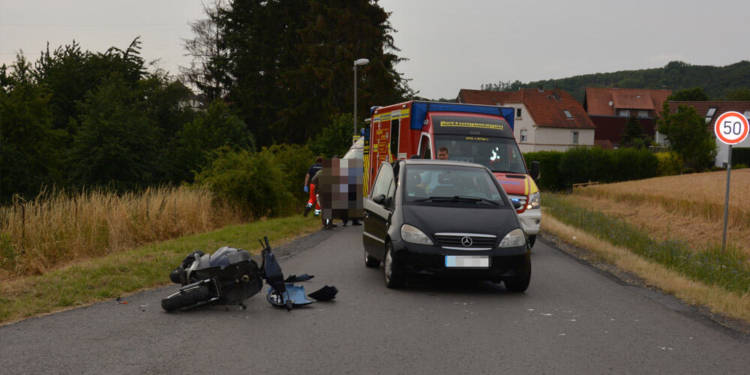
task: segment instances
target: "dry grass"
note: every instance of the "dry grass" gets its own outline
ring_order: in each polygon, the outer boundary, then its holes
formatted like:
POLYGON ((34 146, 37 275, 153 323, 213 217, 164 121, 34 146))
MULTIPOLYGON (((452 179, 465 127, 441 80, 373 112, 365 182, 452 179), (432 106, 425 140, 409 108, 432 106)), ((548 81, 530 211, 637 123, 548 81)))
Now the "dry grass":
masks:
POLYGON ((51 269, 77 260, 96 257, 128 249, 147 243, 210 230, 240 221, 240 214, 231 208, 214 206, 212 194, 206 190, 182 187, 178 188, 153 188, 137 194, 130 193, 119 196, 96 191, 85 193, 72 197, 62 193, 43 195, 33 201, 17 202, 13 206, 0 208, 0 280, 13 276, 22 275, 41 274, 51 269))
POLYGON ((705 306, 714 312, 750 323, 750 294, 746 293, 742 295, 728 291, 718 286, 711 286, 691 280, 661 265, 648 261, 624 248, 615 246, 607 242, 596 238, 581 230, 563 224, 550 215, 545 215, 543 226, 544 231, 550 233, 564 241, 588 250, 610 263, 621 269, 634 273, 644 280, 647 284, 658 288, 690 304, 705 306))

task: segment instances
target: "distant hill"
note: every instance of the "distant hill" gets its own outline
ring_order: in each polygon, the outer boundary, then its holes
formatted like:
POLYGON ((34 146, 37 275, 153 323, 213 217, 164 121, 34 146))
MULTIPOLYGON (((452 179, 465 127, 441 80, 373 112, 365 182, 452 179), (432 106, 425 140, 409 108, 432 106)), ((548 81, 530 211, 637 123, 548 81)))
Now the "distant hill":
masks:
POLYGON ((610 87, 629 88, 670 89, 674 91, 697 87, 702 87, 710 98, 715 100, 724 98, 727 92, 741 88, 750 88, 750 61, 743 60, 737 63, 721 67, 694 65, 679 61, 672 61, 662 68, 622 71, 607 73, 599 73, 582 75, 559 79, 544 80, 525 83, 519 81, 504 83, 482 85, 482 89, 495 90, 516 90, 520 88, 560 88, 570 92, 578 101, 583 102, 585 87, 610 87))

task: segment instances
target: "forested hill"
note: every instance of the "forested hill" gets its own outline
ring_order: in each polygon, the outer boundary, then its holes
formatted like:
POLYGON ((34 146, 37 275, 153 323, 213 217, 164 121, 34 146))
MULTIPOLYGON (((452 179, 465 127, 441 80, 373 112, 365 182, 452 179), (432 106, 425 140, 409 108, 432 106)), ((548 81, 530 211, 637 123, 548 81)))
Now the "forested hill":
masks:
POLYGON ((497 84, 482 85, 482 89, 491 90, 515 90, 522 87, 529 88, 561 88, 571 93, 578 100, 583 102, 585 87, 594 87, 645 88, 652 89, 670 89, 674 91, 697 87, 702 87, 710 99, 723 99, 731 91, 750 87, 750 61, 743 61, 722 67, 698 65, 693 65, 679 61, 674 61, 661 68, 623 71, 608 73, 599 73, 582 75, 559 79, 544 80, 525 83, 517 81, 512 83, 501 82, 497 84))

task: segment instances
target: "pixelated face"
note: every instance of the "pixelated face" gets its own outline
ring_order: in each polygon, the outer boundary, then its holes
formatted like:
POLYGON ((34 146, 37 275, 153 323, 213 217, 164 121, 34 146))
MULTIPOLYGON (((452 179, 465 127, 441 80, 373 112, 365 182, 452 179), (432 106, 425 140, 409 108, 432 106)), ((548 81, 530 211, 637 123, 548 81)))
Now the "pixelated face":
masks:
POLYGON ((363 168, 363 163, 361 159, 343 159, 333 158, 324 160, 319 183, 319 200, 321 207, 325 215, 329 211, 333 211, 334 218, 337 212, 348 212, 348 217, 353 218, 357 218, 362 216, 362 206, 363 188, 362 184, 363 168))
POLYGON ((448 152, 444 150, 440 150, 438 153, 437 158, 441 160, 446 160, 450 157, 449 156, 448 152))

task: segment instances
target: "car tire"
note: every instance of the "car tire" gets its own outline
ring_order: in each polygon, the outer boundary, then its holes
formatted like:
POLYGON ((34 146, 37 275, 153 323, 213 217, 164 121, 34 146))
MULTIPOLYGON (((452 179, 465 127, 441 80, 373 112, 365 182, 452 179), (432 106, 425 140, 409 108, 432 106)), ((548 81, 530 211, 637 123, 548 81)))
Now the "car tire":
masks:
POLYGON ((385 253, 383 262, 384 278, 385 283, 386 287, 392 289, 396 289, 404 286, 405 282, 405 278, 403 274, 397 270, 396 265, 392 256, 392 247, 389 241, 386 245, 385 253))
POLYGON ((527 254, 522 261, 520 266, 516 270, 516 276, 510 277, 505 279, 504 282, 506 289, 512 292, 517 293, 521 293, 526 291, 530 283, 531 273, 531 265, 530 258, 527 254))
POLYGON ((369 254, 366 249, 365 251, 364 249, 364 258, 365 266, 369 268, 376 268, 380 266, 380 261, 373 257, 369 255, 369 254))
POLYGON ((529 248, 532 248, 534 246, 536 238, 536 235, 530 235, 528 238, 528 242, 529 248))

